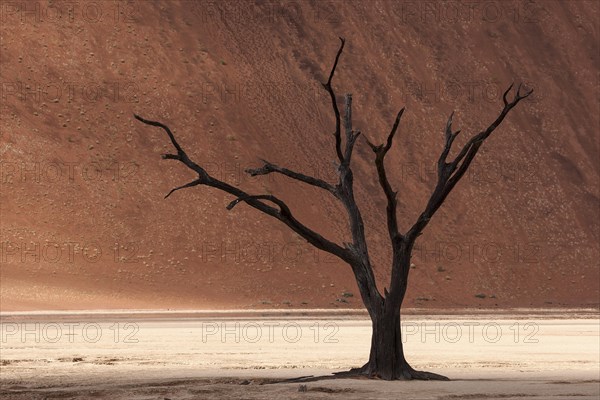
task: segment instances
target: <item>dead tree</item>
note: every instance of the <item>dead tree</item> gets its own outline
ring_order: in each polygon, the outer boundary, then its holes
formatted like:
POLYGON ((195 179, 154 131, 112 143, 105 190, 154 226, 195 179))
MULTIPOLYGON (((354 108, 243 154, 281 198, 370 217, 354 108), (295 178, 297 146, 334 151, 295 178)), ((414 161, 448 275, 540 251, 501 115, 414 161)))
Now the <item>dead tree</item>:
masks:
POLYGON ((400 233, 397 220, 397 192, 393 190, 387 176, 384 161, 398 130, 404 107, 397 115, 385 144, 376 145, 366 140, 374 153, 379 182, 387 200, 387 228, 392 249, 391 276, 388 287, 381 293, 377 286, 368 250, 363 220, 355 198, 351 157, 360 132, 352 127, 352 95, 345 95, 344 114, 342 119, 332 82, 345 42, 341 37, 341 43, 327 81, 322 84, 329 95, 335 118, 335 149, 337 157, 339 180, 334 184, 265 161, 261 168, 245 170, 252 176, 264 175, 275 173, 327 191, 342 203, 348 215, 352 241, 341 245, 324 237, 295 218, 288 205, 279 198, 270 194, 252 194, 213 177, 202 167, 190 159, 169 128, 160 122, 151 121, 135 115, 137 119, 145 124, 162 128, 169 137, 176 152, 162 155, 163 159, 177 160, 198 174, 197 179, 171 190, 165 198, 178 190, 200 185, 209 186, 231 194, 234 198, 227 207, 229 211, 242 202, 282 222, 317 248, 337 256, 351 267, 363 302, 372 321, 372 339, 369 360, 363 367, 351 370, 349 374, 356 374, 388 380, 432 379, 443 380, 448 378, 437 374, 414 370, 405 359, 401 340, 400 311, 407 288, 412 250, 416 240, 452 190, 464 175, 483 143, 502 122, 512 108, 531 94, 532 90, 522 94, 520 84, 511 100, 507 99, 513 84, 503 94, 503 107, 496 119, 486 129, 469 139, 454 159, 449 162, 448 157, 453 143, 460 131, 452 131, 452 114, 446 124, 444 146, 437 163, 437 183, 422 213, 406 233, 400 233))

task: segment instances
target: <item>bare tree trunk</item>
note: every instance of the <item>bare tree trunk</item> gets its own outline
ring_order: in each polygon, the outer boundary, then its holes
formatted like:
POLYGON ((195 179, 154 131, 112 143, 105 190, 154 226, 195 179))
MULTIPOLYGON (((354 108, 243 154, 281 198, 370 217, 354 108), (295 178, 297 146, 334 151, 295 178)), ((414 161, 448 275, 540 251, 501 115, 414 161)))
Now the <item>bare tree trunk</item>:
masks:
POLYGON ((399 248, 396 259, 397 263, 393 268, 399 271, 398 278, 399 285, 392 287, 390 292, 385 291, 386 295, 381 303, 372 307, 371 319, 372 323, 372 334, 369 360, 361 369, 354 371, 361 374, 386 380, 410 380, 414 379, 429 380, 449 380, 444 376, 427 372, 417 371, 412 368, 406 359, 404 353, 401 326, 401 306, 406 293, 412 248, 412 243, 404 241, 399 248))
POLYGON ((404 355, 402 344, 400 318, 400 307, 396 310, 392 310, 384 306, 376 311, 372 318, 372 336, 370 353, 368 363, 362 367, 362 372, 367 375, 387 380, 400 379, 404 374, 407 364, 404 355))
POLYGON ((447 377, 430 372, 418 371, 412 368, 406 359, 404 354, 401 330, 400 308, 397 309, 385 309, 376 315, 372 322, 373 329, 370 354, 368 363, 363 366, 359 372, 370 377, 376 377, 386 380, 411 380, 415 379, 424 380, 449 380, 447 377))

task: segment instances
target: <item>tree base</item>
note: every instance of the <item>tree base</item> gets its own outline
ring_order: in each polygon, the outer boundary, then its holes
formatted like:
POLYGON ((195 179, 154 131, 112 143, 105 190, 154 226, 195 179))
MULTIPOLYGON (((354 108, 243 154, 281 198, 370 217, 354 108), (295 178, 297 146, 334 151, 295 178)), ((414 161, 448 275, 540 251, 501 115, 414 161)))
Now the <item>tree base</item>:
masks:
POLYGON ((316 376, 306 376, 294 378, 273 382, 274 383, 294 383, 313 382, 322 380, 341 379, 375 379, 393 381, 397 380, 402 381, 416 380, 439 381, 451 381, 448 377, 439 374, 423 371, 418 371, 407 365, 405 367, 400 374, 395 374, 395 376, 373 372, 368 363, 359 368, 354 368, 350 370, 333 373, 332 375, 316 376))
POLYGON ((424 371, 418 371, 414 369, 406 363, 401 370, 393 373, 386 371, 379 372, 378 370, 371 367, 369 362, 362 367, 358 368, 354 368, 348 371, 333 374, 340 378, 347 377, 349 378, 354 377, 362 377, 371 379, 394 380, 427 380, 450 381, 448 377, 435 373, 424 371))

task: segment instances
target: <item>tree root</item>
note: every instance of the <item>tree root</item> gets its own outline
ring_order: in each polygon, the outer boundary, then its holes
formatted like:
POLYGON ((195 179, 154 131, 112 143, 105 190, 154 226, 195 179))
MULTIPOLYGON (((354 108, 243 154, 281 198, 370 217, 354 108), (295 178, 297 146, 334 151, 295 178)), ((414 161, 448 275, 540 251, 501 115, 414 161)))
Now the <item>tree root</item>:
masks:
POLYGON ((343 379, 373 379, 393 381, 397 380, 406 381, 411 380, 444 381, 451 381, 448 377, 435 373, 424 371, 418 371, 414 369, 407 364, 400 373, 393 377, 388 378, 382 376, 378 373, 373 373, 368 363, 363 366, 363 367, 351 369, 347 371, 336 372, 331 375, 315 376, 307 376, 275 381, 271 383, 299 383, 312 382, 324 380, 343 379))
POLYGON ((349 378, 358 378, 363 377, 372 379, 393 380, 431 380, 450 381, 448 377, 435 373, 424 371, 418 371, 414 369, 409 365, 405 363, 401 371, 395 372, 397 373, 383 376, 376 368, 372 368, 370 364, 368 363, 359 368, 354 368, 348 371, 344 371, 333 374, 338 377, 349 378))

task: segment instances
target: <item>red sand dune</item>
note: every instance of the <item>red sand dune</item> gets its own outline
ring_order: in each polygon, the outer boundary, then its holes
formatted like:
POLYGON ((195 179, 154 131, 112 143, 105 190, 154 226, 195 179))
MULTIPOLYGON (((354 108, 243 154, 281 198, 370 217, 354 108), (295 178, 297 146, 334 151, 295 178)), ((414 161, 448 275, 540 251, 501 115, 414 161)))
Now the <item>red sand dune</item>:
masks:
MULTIPOLYGON (((259 157, 331 180, 334 175, 333 119, 326 92, 319 87, 333 61, 340 35, 348 40, 333 84, 338 94, 353 93, 355 123, 371 141, 383 141, 399 108, 407 106, 396 145, 386 160, 391 181, 398 193, 400 229, 407 230, 423 208, 435 182, 435 163, 442 148, 443 129, 450 111, 456 110, 454 126, 463 130, 458 145, 490 123, 501 109, 501 92, 514 80, 535 88, 534 96, 520 104, 485 144, 473 166, 419 240, 405 307, 530 307, 599 306, 599 116, 598 3, 593 1, 471 2, 471 8, 454 3, 363 1, 231 2, 107 2, 85 3, 37 1, 2 3, 0 56, 2 81, 0 155, 1 310, 116 308, 269 308, 362 307, 349 267, 312 248, 281 224, 243 205, 227 212, 229 197, 209 188, 192 188, 162 200, 167 191, 193 178, 183 166, 159 157, 171 148, 164 133, 133 120, 132 113, 169 124, 189 153, 211 172, 254 193, 276 193, 288 202, 300 220, 339 243, 350 240, 344 212, 332 197, 281 177, 247 177, 242 169, 260 164, 259 157)), ((361 141, 353 158, 357 195, 364 212, 377 278, 386 283, 390 256, 384 219, 385 201, 377 182, 371 150, 361 141)))

